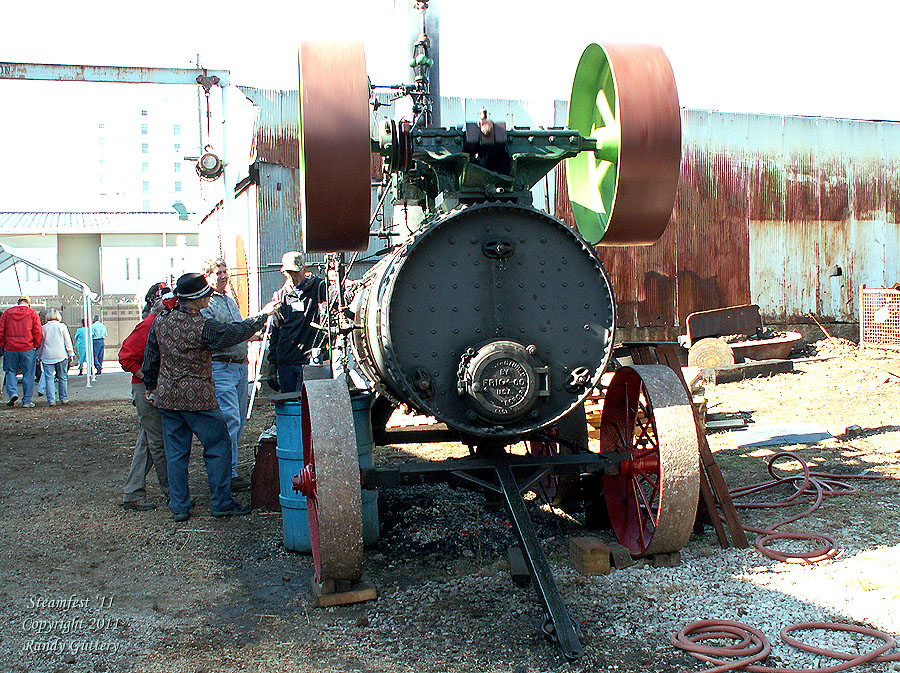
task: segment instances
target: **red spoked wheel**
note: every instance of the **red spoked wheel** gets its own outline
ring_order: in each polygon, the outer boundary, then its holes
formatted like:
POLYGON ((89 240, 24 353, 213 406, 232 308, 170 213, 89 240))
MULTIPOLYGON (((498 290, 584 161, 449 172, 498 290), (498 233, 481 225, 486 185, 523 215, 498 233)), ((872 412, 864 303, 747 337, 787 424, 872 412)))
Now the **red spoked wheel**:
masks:
POLYGON ((307 500, 310 540, 317 581, 338 580, 357 581, 362 574, 363 543, 362 532, 362 510, 359 461, 349 393, 346 382, 327 379, 304 381, 302 398, 304 449, 304 470, 294 481, 307 500))
POLYGON ((601 450, 630 454, 630 458, 623 461, 617 474, 608 474, 603 477, 604 494, 611 523, 617 538, 635 556, 676 551, 682 548, 690 536, 696 516, 699 494, 699 449, 691 403, 679 378, 669 367, 658 365, 635 365, 618 370, 611 381, 605 397, 600 426, 601 450))

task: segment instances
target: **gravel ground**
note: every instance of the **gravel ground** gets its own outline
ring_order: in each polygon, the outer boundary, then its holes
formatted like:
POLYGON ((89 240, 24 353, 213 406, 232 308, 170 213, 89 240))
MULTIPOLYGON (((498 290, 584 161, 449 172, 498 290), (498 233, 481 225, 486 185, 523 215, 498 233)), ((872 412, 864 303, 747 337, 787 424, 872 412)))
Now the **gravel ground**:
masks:
MULTIPOLYGON (((586 657, 570 666, 537 631, 543 616, 533 589, 512 584, 505 552, 514 542, 507 514, 474 494, 441 486, 401 488, 380 493, 381 541, 366 552, 365 569, 380 591, 377 602, 316 610, 309 592, 310 558, 284 550, 280 515, 259 512, 234 520, 211 519, 203 465, 195 455, 190 480, 198 505, 189 523, 175 525, 164 508, 144 513, 122 511, 117 505, 134 438, 134 412, 125 401, 85 402, 62 408, 4 409, 0 421, 4 460, 0 466, 0 599, 0 671, 127 671, 205 673, 224 671, 434 671, 538 672, 543 671, 689 671, 709 668, 670 645, 670 634, 699 619, 737 619, 762 630, 774 643, 769 666, 815 667, 817 658, 779 643, 778 631, 787 624, 805 621, 833 621, 871 626, 900 635, 900 531, 894 522, 900 501, 900 379, 886 371, 898 365, 894 354, 860 354, 849 349, 830 360, 796 363, 796 373, 706 388, 710 410, 749 416, 755 425, 792 421, 816 422, 836 436, 819 444, 739 449, 728 431, 708 436, 730 487, 766 479, 766 459, 779 449, 791 448, 820 470, 843 474, 876 473, 887 478, 855 481, 859 493, 826 499, 821 509, 789 528, 833 534, 843 550, 839 558, 812 566, 767 560, 756 549, 720 549, 710 528, 690 539, 676 568, 659 568, 643 563, 596 578, 579 575, 568 562, 568 538, 588 534, 611 541, 610 532, 584 530, 579 512, 563 517, 532 500, 530 510, 564 599, 580 629, 586 657)), ((446 445, 376 449, 377 461, 388 462, 413 454, 432 459, 459 449, 446 445)), ((872 639, 811 631, 803 639, 851 651, 872 648, 872 639)), ((762 525, 785 516, 782 511, 743 511, 744 523, 762 525)), ((267 410, 255 416, 246 440, 248 448, 270 419, 267 410)), ((855 668, 863 672, 900 670, 895 662, 855 668)), ((155 484, 150 495, 161 503, 155 484)))

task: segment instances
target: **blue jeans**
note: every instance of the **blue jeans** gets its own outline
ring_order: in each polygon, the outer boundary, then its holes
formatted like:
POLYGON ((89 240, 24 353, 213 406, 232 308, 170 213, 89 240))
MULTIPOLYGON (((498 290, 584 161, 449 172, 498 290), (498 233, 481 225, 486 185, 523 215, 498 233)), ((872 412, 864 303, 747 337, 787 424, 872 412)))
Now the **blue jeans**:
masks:
POLYGON ((245 426, 248 403, 248 365, 244 363, 234 363, 212 360, 212 377, 215 385, 217 402, 225 418, 228 433, 231 439, 231 478, 238 477, 237 465, 238 461, 238 443, 245 426))
POLYGON ((17 371, 21 368, 23 375, 23 391, 22 404, 26 405, 31 403, 35 384, 35 361, 36 349, 25 350, 20 352, 5 350, 3 361, 8 398, 10 399, 17 394, 17 371))
POLYGON ((230 490, 231 481, 230 474, 231 445, 224 417, 220 409, 204 411, 177 411, 160 409, 164 444, 168 470, 169 490, 169 508, 175 514, 190 512, 190 500, 188 473, 192 437, 195 433, 203 447, 203 454, 211 496, 211 510, 215 512, 233 509, 236 505, 230 490))
POLYGON ((299 364, 290 364, 286 365, 278 364, 277 369, 280 388, 282 393, 301 391, 303 379, 303 365, 299 364))
POLYGON ((68 359, 54 363, 48 363, 42 362, 45 385, 45 393, 48 403, 55 403, 56 399, 56 391, 58 383, 59 398, 62 402, 68 400, 67 388, 68 366, 69 362, 68 359), (56 378, 56 383, 54 383, 54 374, 56 378))
POLYGON ((94 367, 97 374, 101 374, 102 370, 105 347, 105 339, 93 339, 92 343, 93 349, 93 353, 94 367))

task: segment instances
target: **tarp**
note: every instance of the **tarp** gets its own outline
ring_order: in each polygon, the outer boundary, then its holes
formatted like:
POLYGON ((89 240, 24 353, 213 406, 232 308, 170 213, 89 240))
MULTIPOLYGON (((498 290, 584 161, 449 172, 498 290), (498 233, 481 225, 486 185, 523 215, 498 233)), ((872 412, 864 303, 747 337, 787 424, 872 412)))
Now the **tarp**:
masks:
POLYGON ((91 324, 91 302, 97 299, 98 295, 92 291, 88 285, 58 269, 46 265, 29 258, 19 250, 6 244, 0 243, 0 273, 18 264, 23 264, 36 270, 80 291, 82 295, 83 307, 83 315, 86 328, 85 341, 86 363, 88 375, 86 377, 87 387, 91 387, 92 380, 95 380, 92 343, 90 336, 91 324))

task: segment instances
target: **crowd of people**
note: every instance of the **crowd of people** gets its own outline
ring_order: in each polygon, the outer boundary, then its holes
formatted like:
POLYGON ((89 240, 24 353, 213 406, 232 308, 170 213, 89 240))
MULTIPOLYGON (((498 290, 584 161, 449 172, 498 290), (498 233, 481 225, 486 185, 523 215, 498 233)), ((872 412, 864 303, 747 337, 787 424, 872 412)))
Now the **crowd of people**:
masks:
MULTIPOLYGON (((0 317, 0 355, 3 361, 4 381, 7 397, 6 405, 11 408, 19 401, 18 376, 22 376, 21 407, 35 408, 34 396, 46 397, 48 406, 68 403, 68 373, 78 359, 79 363, 78 376, 82 375, 85 356, 85 335, 84 320, 73 341, 68 328, 63 322, 60 310, 46 307, 39 312, 32 308, 30 296, 22 295, 16 305, 4 311, 0 317)), ((92 330, 94 335, 93 348, 95 355, 95 374, 101 374, 103 351, 107 329, 97 315, 93 315, 92 330)))
POLYGON ((270 382, 285 392, 297 391, 302 383, 302 365, 308 362, 315 342, 315 326, 325 298, 324 281, 307 274, 303 254, 295 251, 283 255, 282 270, 286 282, 257 316, 244 319, 234 298, 228 294, 228 266, 222 258, 206 261, 201 272, 180 276, 173 291, 161 283, 151 287, 146 296, 145 317, 124 342, 118 358, 124 370, 132 373, 132 400, 138 415, 139 434, 124 490, 122 507, 145 512, 157 506, 147 498, 146 477, 154 469, 175 522, 189 520, 192 503, 187 479, 192 439, 195 435, 201 443, 209 488, 211 515, 218 518, 250 514, 250 507, 235 500, 233 493, 249 489, 250 481, 238 473, 238 448, 248 415, 249 383, 248 344, 270 320, 269 358, 270 382))
MULTIPOLYGON (((206 260, 200 273, 183 274, 171 289, 166 282, 155 282, 146 293, 141 321, 123 341, 117 357, 124 371, 131 374, 131 400, 137 414, 138 435, 123 491, 122 508, 146 512, 158 506, 147 497, 147 476, 154 470, 175 522, 188 520, 192 504, 188 484, 188 468, 193 435, 201 441, 211 497, 211 515, 218 518, 249 514, 251 507, 238 503, 231 494, 251 488, 249 480, 238 472, 239 442, 247 420, 250 382, 248 346, 269 322, 268 358, 270 387, 279 392, 297 392, 303 384, 302 366, 309 363, 320 335, 317 324, 326 299, 326 282, 308 273, 302 253, 293 250, 283 255, 281 269, 285 282, 259 314, 245 319, 230 292, 228 266, 223 259, 206 260)), ((57 309, 33 310, 28 296, 23 296, 0 316, 0 337, 9 407, 19 402, 18 373, 22 374, 22 407, 34 408, 34 395, 46 395, 47 405, 68 404, 68 372, 77 365, 79 375, 83 375, 87 349, 91 348, 96 376, 102 374, 107 328, 95 315, 89 327, 83 322, 72 338, 57 309)))

